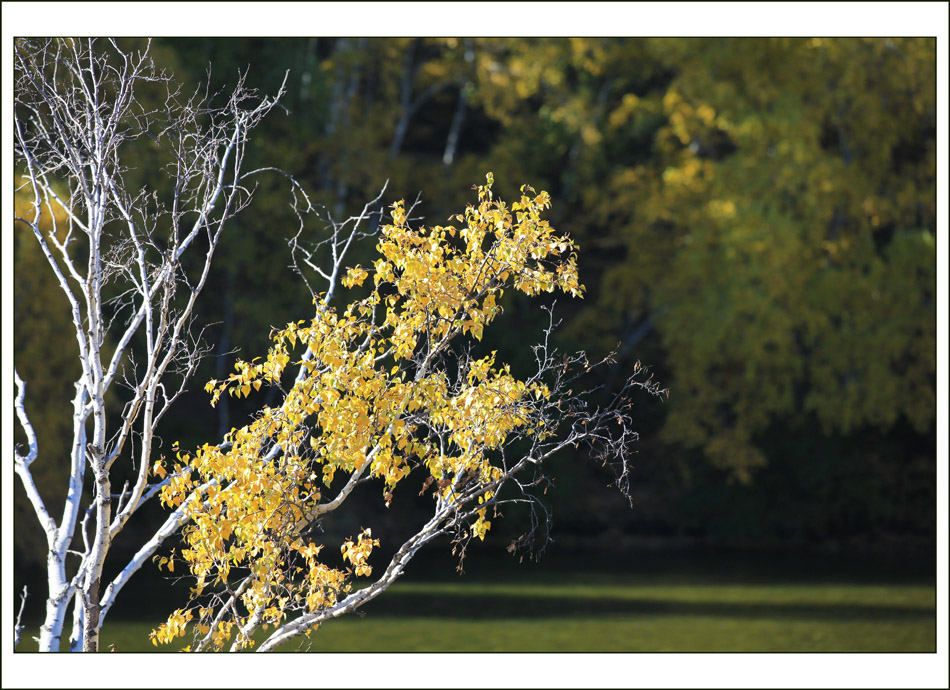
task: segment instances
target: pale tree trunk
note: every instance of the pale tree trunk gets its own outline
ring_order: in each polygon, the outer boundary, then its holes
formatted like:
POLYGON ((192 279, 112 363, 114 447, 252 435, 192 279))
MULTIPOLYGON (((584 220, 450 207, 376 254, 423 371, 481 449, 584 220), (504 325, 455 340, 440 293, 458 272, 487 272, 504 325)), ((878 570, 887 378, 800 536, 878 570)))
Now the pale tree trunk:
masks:
MULTIPOLYGON (((470 92, 473 87, 472 79, 468 78, 459 86, 459 96, 456 108, 447 138, 442 160, 445 166, 451 166, 455 159, 461 131, 464 124, 470 92)), ((464 44, 464 59, 470 69, 474 63, 474 52, 472 38, 466 38, 464 44)))
POLYGON ((389 154, 391 158, 398 156, 401 152, 413 118, 420 108, 438 93, 453 86, 454 81, 441 81, 430 84, 419 92, 415 94, 415 83, 422 64, 416 58, 417 51, 422 39, 413 39, 408 45, 404 54, 402 76, 400 80, 399 99, 400 115, 395 128, 389 154))
POLYGON ((446 141, 446 144, 442 159, 443 164, 447 167, 451 166, 454 162, 458 146, 460 133, 464 122, 468 100, 468 90, 463 86, 460 90, 459 97, 457 105, 446 141))
POLYGON ((414 111, 412 99, 413 86, 419 67, 415 61, 415 54, 418 43, 422 39, 414 39, 407 45, 403 60, 403 69, 400 84, 400 117, 397 122, 390 150, 390 157, 395 157, 401 151, 411 118, 414 111))
MULTIPOLYGON (((582 133, 578 131, 575 136, 568 154, 568 163, 564 173, 563 192, 564 196, 569 198, 578 186, 577 179, 578 164, 584 145, 582 133)), ((589 121, 595 128, 599 128, 604 116, 608 96, 613 83, 613 78, 607 77, 602 82, 594 101, 594 107, 589 116, 589 121)))

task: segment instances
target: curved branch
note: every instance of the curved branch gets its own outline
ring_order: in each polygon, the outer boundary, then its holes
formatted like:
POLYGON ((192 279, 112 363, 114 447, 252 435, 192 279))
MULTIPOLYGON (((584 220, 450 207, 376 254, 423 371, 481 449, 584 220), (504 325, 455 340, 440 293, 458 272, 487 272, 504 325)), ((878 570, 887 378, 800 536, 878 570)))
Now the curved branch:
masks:
POLYGON ((187 519, 187 509, 190 504, 198 500, 210 487, 218 485, 218 481, 214 479, 207 482, 196 489, 176 510, 171 513, 162 525, 151 538, 146 541, 123 569, 106 588, 101 599, 100 626, 102 625, 109 610, 114 603, 116 597, 129 580, 156 551, 166 539, 177 531, 187 519))
POLYGON ((447 518, 448 512, 444 510, 432 517, 421 530, 407 540, 396 553, 379 579, 368 587, 353 592, 342 601, 331 607, 320 611, 306 614, 277 628, 256 651, 263 652, 271 651, 280 645, 294 638, 304 634, 315 626, 325 621, 342 616, 355 610, 362 605, 377 597, 402 575, 407 564, 423 546, 445 533, 445 527, 439 525, 447 518))
POLYGON ((56 528, 55 522, 50 515, 32 477, 29 467, 36 458, 38 453, 38 444, 34 429, 25 410, 24 403, 26 385, 22 380, 14 366, 14 374, 17 393, 15 400, 15 407, 18 420, 27 437, 29 450, 26 455, 22 455, 15 447, 15 471, 21 480, 38 519, 46 532, 48 541, 51 545, 55 540, 56 528))

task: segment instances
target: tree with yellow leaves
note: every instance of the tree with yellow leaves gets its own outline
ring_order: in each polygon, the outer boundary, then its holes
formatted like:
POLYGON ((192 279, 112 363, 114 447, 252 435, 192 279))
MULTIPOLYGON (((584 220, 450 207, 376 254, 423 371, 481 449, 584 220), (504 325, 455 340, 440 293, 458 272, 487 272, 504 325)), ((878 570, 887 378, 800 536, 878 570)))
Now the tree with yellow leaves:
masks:
POLYGON ((351 227, 334 226, 328 290, 315 298, 315 315, 276 331, 266 358, 238 362, 228 379, 207 383, 214 403, 223 395, 247 396, 267 385, 284 390, 280 407, 263 407, 250 423, 229 433, 223 445, 205 445, 194 453, 180 452, 173 467, 157 460, 150 471, 165 481, 160 500, 186 517, 181 550, 158 561, 171 571, 181 561, 196 579, 189 606, 176 610, 152 636, 157 645, 191 632, 195 651, 253 647, 253 634, 267 631, 258 649, 266 652, 370 601, 392 584, 421 547, 446 534, 462 554, 473 536, 482 540, 505 504, 526 503, 532 507, 531 529, 512 549, 529 541, 546 510, 532 490, 543 483, 545 462, 562 449, 583 444, 615 470, 618 488, 628 490, 629 446, 636 436, 631 427, 630 394, 635 388, 661 393, 639 366, 610 403, 594 408, 576 379, 592 366, 583 353, 561 356, 549 345, 554 316, 535 349, 536 371, 520 379, 494 353, 476 358, 472 348, 495 318, 506 289, 531 295, 558 290, 576 297, 584 293, 576 271, 576 248, 569 236, 557 234, 542 216, 550 197, 524 186, 519 200, 509 205, 493 196, 490 172, 475 204, 451 219, 458 225, 413 228, 403 202, 391 206, 392 222, 379 228, 378 259, 369 267, 353 266, 339 278, 346 251, 361 233, 360 218, 351 227), (323 546, 310 540, 304 527, 332 514, 361 486, 374 486, 388 507, 395 486, 411 480, 431 495, 432 511, 369 584, 355 588, 355 578, 374 576, 370 556, 379 544, 369 527, 339 546, 346 567, 332 567, 319 560, 323 546), (329 305, 338 283, 355 291, 370 278, 374 289, 338 311, 329 305))

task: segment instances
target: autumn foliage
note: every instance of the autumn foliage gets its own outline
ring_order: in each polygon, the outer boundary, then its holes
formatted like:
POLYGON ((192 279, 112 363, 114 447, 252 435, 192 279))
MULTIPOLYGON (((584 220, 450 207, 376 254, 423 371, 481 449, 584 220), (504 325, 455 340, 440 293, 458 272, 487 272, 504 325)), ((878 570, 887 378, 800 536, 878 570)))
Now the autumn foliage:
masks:
MULTIPOLYGON (((250 634, 260 626, 280 628, 291 613, 299 612, 308 623, 295 628, 297 634, 314 628, 323 619, 346 612, 353 578, 373 575, 369 557, 378 543, 369 528, 340 546, 347 571, 328 567, 318 560, 322 548, 301 534, 305 527, 338 507, 359 483, 374 482, 388 506, 395 486, 416 471, 424 491, 430 490, 435 515, 419 532, 426 542, 439 533, 452 532, 457 540, 484 539, 505 484, 561 447, 603 436, 626 444, 631 438, 623 410, 587 414, 561 378, 552 383, 553 353, 538 350, 538 373, 522 381, 493 353, 483 357, 459 356, 449 345, 461 339, 480 339, 501 309, 498 302, 508 288, 530 295, 558 290, 576 297, 584 292, 577 275, 575 245, 569 237, 557 233, 541 215, 550 204, 548 195, 523 186, 520 200, 509 205, 493 197, 491 173, 478 192, 478 205, 453 218, 459 225, 411 228, 402 201, 392 205, 392 222, 382 227, 372 268, 350 267, 341 283, 353 289, 372 277, 373 291, 338 312, 318 300, 315 316, 275 332, 267 358, 236 363, 234 375, 207 384, 214 404, 222 395, 247 396, 264 386, 280 386, 290 365, 300 369, 279 408, 263 407, 250 425, 230 431, 222 446, 205 445, 195 454, 181 453, 173 468, 156 462, 155 474, 175 473, 160 495, 164 505, 184 506, 191 523, 182 529, 185 543, 178 556, 196 577, 195 601, 209 588, 227 584, 231 596, 212 595, 211 603, 177 611, 154 635, 155 642, 167 642, 184 633, 192 619, 199 637, 194 649, 222 649, 236 628, 235 649, 251 644, 250 634), (504 451, 517 438, 534 439, 526 455, 512 457, 504 451), (339 472, 348 479, 334 497, 328 490, 339 472), (620 434, 610 437, 607 426, 619 423, 620 434), (559 430, 560 423, 579 415, 574 424, 559 430)), ((170 570, 175 560, 161 558, 170 570)))

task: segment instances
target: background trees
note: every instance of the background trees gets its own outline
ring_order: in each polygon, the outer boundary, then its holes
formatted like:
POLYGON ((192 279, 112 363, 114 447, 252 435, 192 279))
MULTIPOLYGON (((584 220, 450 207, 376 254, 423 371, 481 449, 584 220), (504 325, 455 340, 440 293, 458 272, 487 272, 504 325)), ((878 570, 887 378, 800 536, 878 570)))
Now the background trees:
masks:
MULTIPOLYGON (((577 238, 588 299, 566 307, 562 345, 602 354, 621 342, 621 370, 637 359, 653 363, 672 396, 662 407, 642 407, 664 430, 661 438, 645 438, 633 487, 638 507, 633 513, 590 490, 600 478, 572 467, 550 495, 564 539, 607 530, 758 544, 849 543, 883 551, 898 549, 930 558, 934 536, 935 412, 935 42, 930 39, 348 39, 158 40, 153 55, 195 83, 211 62, 214 85, 227 83, 248 65, 247 84, 271 93, 290 68, 284 112, 265 120, 246 153, 251 166, 279 158, 338 219, 355 212, 390 179, 387 195, 412 200, 422 190, 421 211, 430 220, 445 218, 466 204, 470 186, 491 168, 502 197, 515 197, 523 179, 552 193, 551 223, 577 238)), ((298 221, 275 194, 279 181, 262 178, 256 199, 266 212, 235 218, 238 242, 223 247, 208 281, 221 300, 204 306, 218 354, 197 376, 222 379, 233 367, 231 351, 264 352, 270 327, 294 320, 310 308, 310 295, 301 282, 276 288, 261 265, 285 268, 298 221)), ((243 423, 252 408, 234 398, 210 411, 204 392, 184 393, 179 416, 164 419, 184 446, 201 444, 208 424, 223 430, 243 423)), ((509 293, 497 326, 499 357, 519 368, 531 364, 517 353, 521 327, 544 325, 545 313, 509 293)), ((53 408, 32 412, 35 423, 57 424, 53 408)), ((18 288, 18 304, 33 304, 33 285, 18 288)), ((40 339, 17 345, 43 351, 40 339)), ((18 266, 30 257, 17 245, 18 266)))
POLYGON ((926 41, 856 40, 813 40, 653 42, 654 54, 677 71, 662 95, 622 105, 612 113, 618 123, 655 113, 664 119, 654 138, 654 155, 646 165, 615 167, 605 188, 615 193, 592 198, 590 207, 616 214, 625 194, 634 214, 623 239, 630 260, 607 271, 601 303, 605 312, 653 320, 683 398, 671 407, 665 433, 669 441, 702 448, 706 457, 744 481, 768 461, 758 438, 776 421, 785 424, 810 417, 826 432, 849 433, 865 427, 893 427, 902 417, 920 434, 930 431, 934 418, 935 335, 934 148, 934 62, 933 44, 926 41))
MULTIPOLYGON (((742 482, 783 483, 814 506, 805 522, 791 506, 772 533, 778 540, 847 539, 910 529, 926 543, 933 535, 933 512, 928 507, 912 529, 906 506, 929 494, 933 478, 935 387, 935 42, 929 39, 429 39, 282 41, 255 43, 256 53, 296 60, 300 99, 289 108, 317 135, 289 153, 299 174, 318 183, 325 204, 348 206, 371 197, 388 176, 392 193, 409 198, 424 189, 423 207, 428 218, 446 215, 465 201, 460 195, 487 168, 501 181, 528 179, 553 193, 552 222, 570 230, 585 249, 579 261, 591 298, 570 308, 569 336, 573 343, 605 352, 620 342, 623 355, 654 362, 673 395, 655 414, 662 423, 663 464, 642 473, 643 504, 659 506, 648 522, 668 533, 747 537, 766 522, 742 482), (856 503, 847 485, 863 487, 856 503), (673 491, 654 503, 657 492, 673 491)), ((506 305, 509 330, 537 318, 537 310, 514 298, 506 305)))

